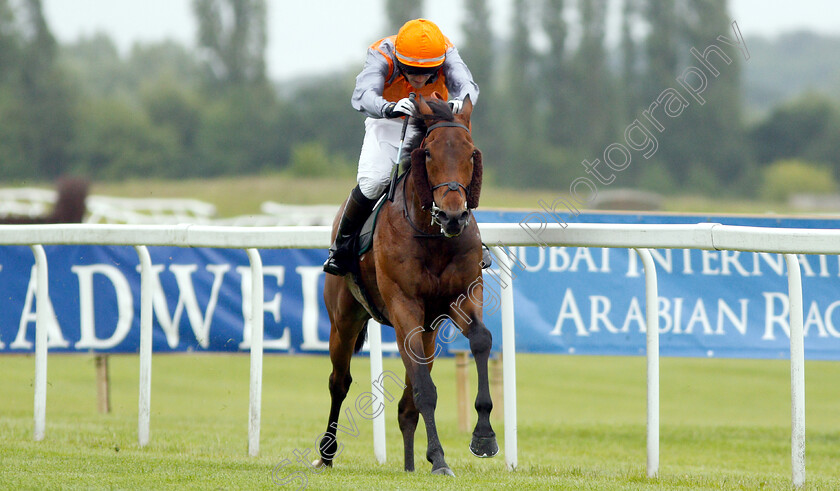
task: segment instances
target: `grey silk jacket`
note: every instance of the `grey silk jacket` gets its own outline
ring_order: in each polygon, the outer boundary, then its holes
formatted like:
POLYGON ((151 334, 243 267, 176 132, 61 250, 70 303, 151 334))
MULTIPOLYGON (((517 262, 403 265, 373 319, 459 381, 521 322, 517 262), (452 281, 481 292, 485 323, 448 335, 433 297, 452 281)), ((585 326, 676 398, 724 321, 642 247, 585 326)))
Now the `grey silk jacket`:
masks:
MULTIPOLYGON (((386 86, 391 84, 401 77, 397 65, 392 36, 381 40, 374 44, 368 49, 364 66, 356 78, 356 84, 351 100, 352 107, 370 117, 375 118, 382 118, 384 110, 390 102, 382 96, 386 86)), ((454 99, 463 100, 469 95, 471 102, 475 105, 479 94, 479 88, 473 79, 471 72, 460 56, 456 48, 450 44, 438 75, 443 77, 450 100, 454 99)), ((430 83, 437 79, 433 76, 430 83)))

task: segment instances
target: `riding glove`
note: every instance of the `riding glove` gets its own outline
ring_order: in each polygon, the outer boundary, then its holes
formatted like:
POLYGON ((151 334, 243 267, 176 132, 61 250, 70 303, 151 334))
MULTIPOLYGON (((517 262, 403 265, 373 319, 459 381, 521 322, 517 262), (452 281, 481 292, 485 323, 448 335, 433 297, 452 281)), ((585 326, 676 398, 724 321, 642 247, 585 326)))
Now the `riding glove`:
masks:
POLYGON ((386 118, 395 118, 404 115, 411 116, 415 114, 415 107, 413 102, 408 98, 404 98, 395 103, 390 103, 383 112, 383 116, 386 118))

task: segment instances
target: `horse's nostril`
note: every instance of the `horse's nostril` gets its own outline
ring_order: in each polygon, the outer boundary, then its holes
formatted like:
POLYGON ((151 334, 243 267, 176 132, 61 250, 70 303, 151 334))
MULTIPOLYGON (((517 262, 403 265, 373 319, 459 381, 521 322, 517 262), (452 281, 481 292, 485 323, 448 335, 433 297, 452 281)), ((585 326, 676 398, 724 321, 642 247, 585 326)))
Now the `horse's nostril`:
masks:
POLYGON ((464 221, 468 219, 469 213, 468 211, 465 211, 461 213, 460 218, 461 221, 464 221))

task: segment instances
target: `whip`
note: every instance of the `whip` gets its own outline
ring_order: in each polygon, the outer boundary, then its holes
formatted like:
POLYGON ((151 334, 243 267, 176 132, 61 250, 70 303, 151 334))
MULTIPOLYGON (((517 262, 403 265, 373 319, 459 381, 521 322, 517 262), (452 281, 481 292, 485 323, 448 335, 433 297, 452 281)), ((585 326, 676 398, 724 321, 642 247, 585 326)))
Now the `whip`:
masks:
MULTIPOLYGON (((404 141, 410 116, 406 115, 403 122, 397 155, 396 160, 392 167, 391 178, 387 198, 389 201, 393 201, 396 187, 396 182, 398 175, 404 141)), ((414 102, 416 95, 413 91, 409 96, 410 101, 414 102)))

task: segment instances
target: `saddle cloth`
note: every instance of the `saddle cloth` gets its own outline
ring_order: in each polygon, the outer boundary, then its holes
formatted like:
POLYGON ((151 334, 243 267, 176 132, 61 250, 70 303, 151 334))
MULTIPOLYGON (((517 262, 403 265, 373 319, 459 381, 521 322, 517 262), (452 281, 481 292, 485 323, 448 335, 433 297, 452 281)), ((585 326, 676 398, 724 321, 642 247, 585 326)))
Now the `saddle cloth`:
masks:
POLYGON ((379 198, 379 199, 375 205, 372 212, 363 225, 357 237, 355 247, 357 255, 361 255, 367 252, 371 249, 373 240, 373 234, 378 216, 384 203, 387 198, 387 194, 379 198))

